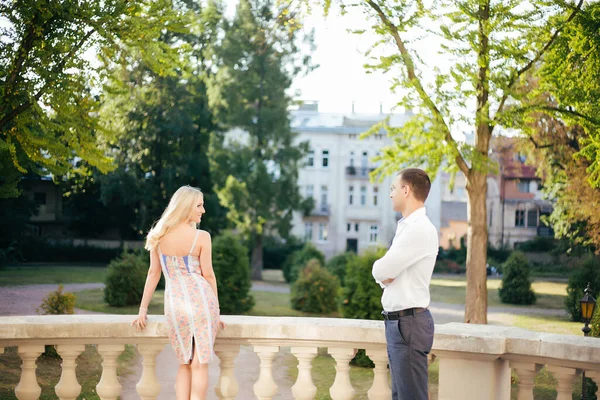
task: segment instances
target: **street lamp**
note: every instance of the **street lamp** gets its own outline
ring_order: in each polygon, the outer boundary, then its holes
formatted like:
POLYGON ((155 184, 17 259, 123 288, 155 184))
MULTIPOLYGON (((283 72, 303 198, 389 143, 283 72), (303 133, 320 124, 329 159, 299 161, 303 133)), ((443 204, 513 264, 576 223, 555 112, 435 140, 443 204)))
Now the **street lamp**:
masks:
MULTIPOLYGON (((591 330, 589 327, 589 324, 593 316, 596 304, 596 300, 594 298, 590 293, 590 284, 589 282, 584 292, 584 296, 580 301, 580 305, 582 314, 582 318, 585 325, 582 329, 584 336, 588 336, 591 330)), ((583 370, 582 375, 582 391, 581 400, 587 400, 586 386, 585 375, 585 370, 583 370)))

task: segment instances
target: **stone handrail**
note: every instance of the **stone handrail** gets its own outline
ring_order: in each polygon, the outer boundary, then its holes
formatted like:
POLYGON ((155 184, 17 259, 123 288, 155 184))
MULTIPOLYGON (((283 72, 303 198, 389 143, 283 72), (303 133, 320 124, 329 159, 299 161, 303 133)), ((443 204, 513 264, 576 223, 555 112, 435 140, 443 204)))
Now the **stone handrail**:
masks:
MULTIPOLYGON (((558 400, 570 399, 575 379, 585 370, 587 375, 597 381, 600 376, 600 339, 573 336, 539 333, 517 328, 453 323, 437 326, 432 354, 439 359, 439 400, 490 399, 510 399, 511 369, 519 376, 519 400, 532 399, 533 379, 542 366, 546 365, 557 381, 558 400)), ((329 392, 333 399, 352 399, 355 394, 349 379, 349 361, 358 349, 365 349, 375 364, 374 381, 368 394, 370 399, 390 399, 383 321, 314 318, 223 316, 227 328, 219 333, 214 351, 221 361, 221 374, 217 388, 219 396, 226 399, 235 399, 238 389, 233 373, 234 361, 241 345, 251 345, 260 358, 260 375, 253 389, 258 399, 271 399, 278 391, 272 376, 271 364, 280 347, 291 347, 291 351, 298 359, 298 380, 291 389, 295 399, 313 399, 316 392, 311 375, 311 365, 319 347, 326 347, 336 362, 336 378, 329 392)), ((57 345, 57 351, 63 359, 61 382, 55 387, 59 399, 75 399, 80 391, 75 375, 75 360, 87 344, 96 344, 98 352, 103 358, 103 374, 96 390, 102 399, 115 399, 120 392, 116 371, 116 359, 126 344, 136 344, 144 359, 142 377, 136 388, 142 399, 155 399, 161 389, 156 380, 156 357, 168 341, 166 325, 162 316, 150 316, 146 332, 136 332, 130 324, 134 316, 103 315, 0 317, 0 349, 16 345, 23 362, 21 381, 15 390, 18 400, 38 399, 40 390, 35 377, 35 361, 47 345, 57 345)))

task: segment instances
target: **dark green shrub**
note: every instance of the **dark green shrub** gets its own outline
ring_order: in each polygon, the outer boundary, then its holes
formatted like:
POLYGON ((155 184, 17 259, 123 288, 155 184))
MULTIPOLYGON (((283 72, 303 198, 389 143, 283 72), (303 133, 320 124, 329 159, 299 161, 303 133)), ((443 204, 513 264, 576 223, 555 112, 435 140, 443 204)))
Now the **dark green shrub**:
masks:
POLYGON ((140 252, 125 252, 120 256, 108 264, 108 270, 105 282, 104 297, 105 302, 111 306, 120 307, 130 305, 139 305, 142 295, 149 266, 147 261, 147 257, 140 252))
POLYGON ((374 262, 385 254, 385 249, 377 249, 368 251, 359 256, 352 258, 348 264, 345 279, 345 284, 342 290, 341 303, 341 310, 343 318, 360 319, 368 319, 379 320, 383 319, 381 314, 382 308, 381 301, 382 289, 375 281, 372 275, 372 267, 374 262))
MULTIPOLYGON (((590 326, 591 328, 590 336, 600 338, 600 304, 597 304, 595 310, 590 326)), ((597 400, 595 394, 597 390, 597 384, 593 381, 587 377, 586 381, 587 387, 587 395, 589 400, 597 400)))
POLYGON ((315 246, 310 243, 306 243, 303 248, 293 253, 286 261, 283 266, 283 272, 286 282, 291 283, 295 282, 298 278, 302 269, 307 265, 308 261, 315 258, 319 261, 321 265, 325 265, 325 257, 315 246))
POLYGON ((567 297, 565 300, 565 308, 571 317, 572 322, 581 322, 581 311, 579 301, 584 296, 584 290, 589 282, 592 295, 597 299, 600 293, 600 257, 589 255, 580 262, 580 264, 570 276, 567 288, 567 297))
POLYGON ((499 295, 502 302, 512 304, 534 304, 536 300, 535 294, 531 288, 530 271, 528 260, 522 252, 514 252, 505 263, 502 268, 503 274, 502 282, 499 291, 499 295))
POLYGON ((344 280, 346 273, 347 266, 351 259, 357 256, 354 252, 346 252, 337 255, 333 257, 326 263, 325 267, 329 272, 335 276, 337 276, 342 286, 344 285, 344 280))
POLYGON ((465 273, 466 269, 464 265, 461 265, 456 262, 452 260, 446 259, 438 259, 435 264, 434 271, 435 273, 458 274, 465 273))
POLYGON ((123 248, 112 249, 88 246, 75 246, 67 242, 58 242, 54 243, 39 239, 29 238, 28 240, 20 242, 18 248, 20 255, 21 261, 28 262, 108 262, 116 258, 123 252, 123 248))
POLYGON ((521 243, 517 245, 518 250, 525 252, 548 252, 554 249, 558 245, 558 241, 551 237, 540 237, 538 236, 531 240, 527 241, 521 243))
POLYGON ((329 313, 337 310, 337 296, 339 289, 339 283, 337 278, 322 267, 318 259, 312 259, 307 264, 305 268, 303 268, 300 276, 293 284, 291 290, 291 305, 293 309, 311 313, 329 313))
MULTIPOLYGON (((487 254, 488 258, 495 260, 499 263, 504 263, 509 257, 512 253, 511 249, 505 246, 500 247, 496 248, 489 243, 488 242, 488 247, 487 254)), ((497 267, 499 265, 494 265, 497 267)))
POLYGON ((254 305, 254 300, 250 292, 251 287, 250 270, 248 251, 244 246, 240 240, 231 234, 222 234, 215 239, 213 243, 213 252, 212 256, 213 264, 213 268, 216 276, 220 308, 221 314, 241 314, 250 310, 254 305))
POLYGON ((300 250, 304 244, 299 239, 292 237, 285 241, 272 237, 266 237, 264 241, 263 252, 263 265, 264 269, 274 269, 281 270, 286 260, 296 251, 300 250))

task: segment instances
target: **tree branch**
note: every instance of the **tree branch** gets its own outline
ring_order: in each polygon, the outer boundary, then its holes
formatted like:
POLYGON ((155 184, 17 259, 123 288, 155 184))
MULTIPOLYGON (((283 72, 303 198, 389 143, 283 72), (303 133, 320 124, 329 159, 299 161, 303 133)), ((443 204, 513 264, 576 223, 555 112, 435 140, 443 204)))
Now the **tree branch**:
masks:
MULTIPOLYGON (((46 82, 31 99, 13 109, 0 120, 0 133, 5 127, 5 126, 17 116, 26 110, 41 98, 51 84, 55 82, 55 79, 51 79, 46 82)), ((57 74, 64 68, 66 64, 84 44, 95 31, 95 29, 92 29, 84 35, 70 50, 68 54, 57 64, 51 69, 51 74, 57 74)))
POLYGON ((411 56, 408 52, 398 30, 397 26, 390 21, 381 8, 374 0, 366 0, 366 2, 377 14, 382 23, 389 29, 400 52, 404 64, 406 68, 409 81, 408 83, 417 91, 421 99, 433 115, 436 121, 444 128, 445 138, 448 143, 454 148, 456 153, 455 160, 462 172, 467 175, 469 171, 468 165, 458 150, 457 142, 452 137, 449 128, 443 118, 442 114, 425 90, 415 71, 415 66, 411 56))
POLYGON ((494 118, 492 126, 497 123, 496 117, 504 110, 505 103, 508 98, 509 94, 508 92, 521 76, 526 72, 533 67, 533 66, 545 53, 552 45, 556 39, 567 25, 567 24, 571 22, 580 10, 583 4, 584 0, 580 0, 574 10, 561 27, 556 30, 550 39, 545 45, 528 64, 516 71, 513 71, 511 78, 504 92, 494 118))

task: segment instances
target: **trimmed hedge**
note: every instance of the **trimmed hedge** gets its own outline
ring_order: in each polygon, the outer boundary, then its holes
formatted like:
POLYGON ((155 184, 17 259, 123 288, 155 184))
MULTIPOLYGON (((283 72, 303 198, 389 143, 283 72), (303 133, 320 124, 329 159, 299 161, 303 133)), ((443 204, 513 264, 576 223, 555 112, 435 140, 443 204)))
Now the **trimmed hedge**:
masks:
POLYGON ((325 257, 315 246, 310 243, 306 243, 301 249, 295 252, 287 259, 282 268, 285 280, 289 283, 294 283, 298 278, 302 270, 311 259, 317 259, 321 265, 325 265, 325 257))
POLYGON ((589 281, 592 294, 597 300, 600 295, 600 257, 589 255, 581 261, 579 267, 570 275, 567 288, 567 297, 565 300, 565 308, 571 317, 571 321, 578 322, 582 319, 579 301, 583 296, 586 287, 589 281))
POLYGON ((121 256, 111 261, 108 267, 108 272, 105 280, 104 299, 107 304, 116 307, 121 307, 131 305, 139 305, 142 297, 148 269, 147 256, 139 252, 124 253, 121 256))
POLYGON ((339 289, 339 282, 337 278, 321 266, 320 262, 316 259, 312 259, 307 264, 300 276, 292 286, 291 291, 291 307, 296 310, 312 313, 329 313, 337 310, 337 296, 339 289))
POLYGON ((337 255, 333 257, 326 263, 325 267, 328 271, 339 279, 341 285, 343 286, 347 268, 347 266, 351 260, 358 256, 353 252, 346 252, 337 255))
POLYGON ((526 305, 535 303, 536 297, 531 287, 530 270, 528 261, 524 254, 520 252, 514 252, 502 267, 503 275, 502 282, 499 291, 500 298, 503 303, 516 304, 522 304, 526 305))

